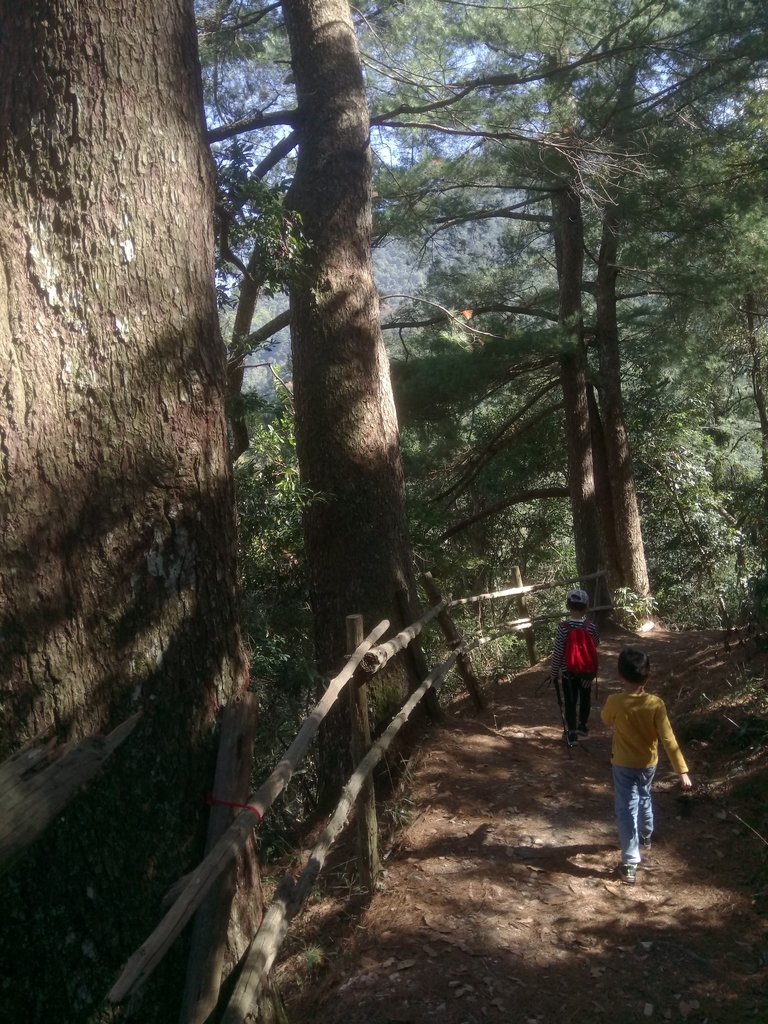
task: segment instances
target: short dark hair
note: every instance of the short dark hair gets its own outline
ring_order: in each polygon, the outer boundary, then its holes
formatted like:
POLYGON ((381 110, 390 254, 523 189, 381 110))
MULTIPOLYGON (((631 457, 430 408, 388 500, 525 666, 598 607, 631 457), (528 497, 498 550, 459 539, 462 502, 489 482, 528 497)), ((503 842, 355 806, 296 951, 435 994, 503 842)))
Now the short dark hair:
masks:
POLYGON ((638 685, 644 683, 650 673, 650 659, 646 653, 636 648, 627 647, 622 650, 618 657, 618 673, 625 681, 638 685))

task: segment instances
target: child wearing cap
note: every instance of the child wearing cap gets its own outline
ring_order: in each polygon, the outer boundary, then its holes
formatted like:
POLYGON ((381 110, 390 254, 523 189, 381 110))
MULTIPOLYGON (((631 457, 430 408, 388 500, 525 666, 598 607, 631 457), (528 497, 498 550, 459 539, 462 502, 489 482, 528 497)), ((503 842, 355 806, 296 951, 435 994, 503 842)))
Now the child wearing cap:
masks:
POLYGON ((689 790, 692 785, 687 766, 672 729, 664 703, 659 697, 643 692, 650 674, 650 660, 644 652, 634 648, 624 648, 618 657, 618 672, 626 687, 624 692, 612 694, 606 700, 601 716, 604 723, 613 726, 612 763, 616 815, 621 851, 621 860, 618 867, 620 880, 628 884, 635 884, 637 865, 641 862, 640 850, 650 850, 654 821, 651 788, 658 761, 658 742, 660 738, 673 767, 679 773, 682 787, 689 790))
POLYGON ((586 616, 589 603, 589 596, 586 591, 577 588, 570 591, 566 598, 567 618, 558 624, 551 658, 550 675, 554 684, 562 673, 564 709, 566 728, 566 739, 569 745, 578 739, 578 732, 588 733, 588 721, 591 709, 591 691, 597 668, 596 646, 599 642, 599 635, 595 624, 587 620, 586 616), (570 640, 584 640, 593 651, 594 663, 587 671, 576 671, 567 661, 571 647, 578 648, 570 640), (572 630, 584 630, 587 636, 569 638, 572 630))

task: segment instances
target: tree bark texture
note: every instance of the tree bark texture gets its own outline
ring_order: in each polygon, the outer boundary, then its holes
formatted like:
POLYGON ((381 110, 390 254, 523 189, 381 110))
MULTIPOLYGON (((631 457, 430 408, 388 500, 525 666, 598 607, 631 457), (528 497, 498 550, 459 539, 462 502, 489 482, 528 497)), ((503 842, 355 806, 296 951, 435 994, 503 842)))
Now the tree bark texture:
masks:
POLYGON ((599 359, 598 387, 608 472, 609 489, 613 510, 616 534, 622 540, 618 548, 621 584, 644 598, 650 594, 650 589, 631 454, 625 419, 622 393, 616 291, 616 281, 618 273, 618 243, 620 228, 620 213, 617 203, 608 201, 604 209, 596 284, 596 326, 595 337, 599 359))
POLYGON ((240 287, 231 340, 231 356, 227 366, 227 393, 228 415, 232 438, 230 456, 233 463, 248 449, 250 440, 247 420, 242 401, 242 390, 245 374, 244 364, 247 356, 246 345, 262 286, 257 277, 260 252, 255 246, 247 267, 248 274, 241 277, 240 287))
POLYGON ((569 489, 571 502, 576 563, 579 576, 592 573, 601 567, 602 555, 592 456, 589 412, 586 387, 586 358, 584 346, 581 299, 584 248, 582 211, 579 196, 573 185, 567 185, 555 193, 553 199, 553 218, 559 293, 559 321, 571 342, 560 358, 560 374, 563 393, 566 429, 569 489))
POLYGON ((754 399, 759 421, 761 445, 762 515, 757 517, 760 521, 760 543, 764 565, 768 566, 768 480, 768 381, 768 374, 766 370, 766 355, 763 337, 766 329, 759 324, 754 291, 747 291, 745 298, 745 308, 746 328, 751 358, 750 374, 754 399))
MULTIPOLYGON (((357 44, 346 0, 284 0, 284 9, 297 92, 299 148, 295 178, 287 202, 299 214, 308 249, 303 269, 297 273, 290 287, 292 349, 297 448, 302 483, 318 495, 305 515, 305 533, 314 620, 316 653, 321 672, 339 667, 345 651, 345 616, 362 612, 366 629, 383 617, 400 626, 396 592, 404 587, 413 592, 398 430, 387 359, 379 324, 378 297, 373 278, 371 252, 371 165, 368 111, 357 44)), ((405 674, 407 659, 398 659, 400 673, 405 674)), ((401 679, 400 691, 406 691, 408 681, 401 679)))
MULTIPOLYGON (((244 673, 236 624, 233 501, 223 406, 225 368, 213 290, 212 167, 204 136, 192 0, 80 3, 71 0, 0 0, 0 364, 4 370, 0 402, 0 757, 49 726, 65 741, 104 731, 140 707, 142 723, 95 781, 4 881, 1 959, 13 966, 15 985, 2 996, 11 1019, 90 1021, 121 964, 154 924, 162 891, 201 854, 211 730, 216 709, 241 687, 244 673)), ((175 1018, 183 957, 177 955, 137 1012, 139 1020, 175 1018)))
POLYGON ((587 383, 587 396, 589 412, 595 489, 600 516, 601 537, 603 556, 603 566, 607 574, 607 584, 610 594, 615 588, 625 586, 622 565, 621 547, 611 495, 610 472, 603 424, 595 388, 593 384, 587 383))

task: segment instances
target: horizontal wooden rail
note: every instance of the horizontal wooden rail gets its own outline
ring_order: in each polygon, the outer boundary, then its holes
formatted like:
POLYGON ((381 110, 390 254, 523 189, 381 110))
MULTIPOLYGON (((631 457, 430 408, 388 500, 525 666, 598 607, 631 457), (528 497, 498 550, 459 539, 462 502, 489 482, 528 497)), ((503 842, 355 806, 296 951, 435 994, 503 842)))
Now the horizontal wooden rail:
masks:
MULTIPOLYGON (((530 628, 538 623, 562 618, 562 612, 547 615, 508 620, 498 624, 498 631, 488 636, 482 636, 466 641, 466 651, 470 652, 478 647, 502 638, 511 632, 522 631, 530 628)), ((608 605, 604 606, 598 606, 589 610, 595 612, 613 610, 613 606, 608 605)))
POLYGON ((417 705, 431 686, 438 690, 457 658, 457 652, 453 652, 444 662, 434 668, 401 709, 358 765, 344 788, 341 799, 312 852, 304 870, 295 882, 289 878, 283 879, 253 941, 232 998, 222 1019, 222 1024, 242 1024, 251 1012, 292 920, 300 910, 321 870, 331 846, 346 822, 361 788, 417 705))
POLYGON ((606 575, 605 570, 601 570, 595 573, 582 576, 577 579, 539 583, 519 587, 519 586, 507 588, 498 591, 479 594, 469 597, 454 599, 450 601, 450 608, 477 602, 483 600, 489 600, 527 594, 572 585, 587 580, 596 579, 606 575))
POLYGON ((529 585, 527 586, 506 588, 499 591, 484 593, 469 597, 452 599, 449 604, 450 608, 476 603, 482 600, 490 600, 522 595, 528 594, 534 591, 537 585, 529 585))
POLYGON ((405 649, 427 624, 439 615, 447 607, 448 601, 443 601, 439 604, 432 607, 418 620, 398 633, 395 637, 382 644, 375 646, 364 656, 361 667, 365 671, 372 674, 380 669, 396 654, 405 649))
MULTIPOLYGON (((562 611, 541 616, 533 616, 532 621, 534 625, 538 622, 552 621, 563 617, 562 611)), ((602 605, 589 608, 588 611, 593 612, 610 611, 614 610, 612 605, 602 605)))
POLYGON ((492 642, 506 636, 511 632, 522 631, 531 628, 537 620, 527 617, 522 619, 508 620, 498 624, 498 630, 492 634, 486 635, 482 635, 467 641, 467 650, 471 651, 490 642, 492 642))
MULTIPOLYGON (((535 584, 455 600, 443 599, 390 640, 377 646, 377 642, 390 626, 386 620, 376 626, 350 657, 343 670, 333 679, 269 778, 248 799, 246 809, 242 810, 206 856, 178 889, 175 901, 151 935, 129 959, 106 999, 118 1004, 144 984, 223 872, 232 864, 254 828, 287 785, 317 733, 320 725, 357 669, 372 675, 409 644, 431 620, 447 612, 448 608, 493 598, 510 597, 563 586, 576 581, 535 584)), ((361 786, 423 696, 432 689, 435 693, 453 664, 469 650, 505 634, 479 640, 472 644, 459 639, 447 660, 432 670, 360 763, 345 788, 344 795, 297 883, 282 884, 255 940, 254 967, 244 970, 224 1022, 245 1020, 236 1007, 248 1006, 244 1013, 249 1013, 291 919, 295 916, 324 863, 329 848, 348 816, 361 786), (247 993, 235 1004, 238 991, 247 993)), ((506 624, 509 630, 527 629, 536 622, 559 615, 513 620, 506 624)), ((580 577, 581 581, 606 575, 602 571, 580 577)))
POLYGON ((247 841, 253 829, 286 786, 315 736, 321 723, 358 667, 363 657, 389 627, 389 620, 383 620, 371 632, 350 658, 340 673, 331 680, 322 697, 306 720, 280 762, 263 785, 247 800, 252 809, 242 811, 193 872, 181 893, 154 931, 129 960, 106 998, 113 1003, 120 1003, 150 976, 221 874, 234 860, 247 841))

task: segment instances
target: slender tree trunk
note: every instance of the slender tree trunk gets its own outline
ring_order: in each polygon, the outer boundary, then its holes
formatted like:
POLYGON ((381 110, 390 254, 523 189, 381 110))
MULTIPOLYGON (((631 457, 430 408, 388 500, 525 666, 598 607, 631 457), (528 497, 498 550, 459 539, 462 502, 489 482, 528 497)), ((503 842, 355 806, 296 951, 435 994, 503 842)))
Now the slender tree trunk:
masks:
MULTIPOLYGON (((201 854, 214 714, 243 685, 244 672, 236 623, 233 497, 223 408, 224 352, 218 331, 213 284, 212 166, 204 139, 192 0, 80 3, 73 0, 0 0, 0 361, 4 377, 0 400, 0 681, 0 757, 47 727, 70 740, 109 729, 137 707, 145 711, 140 726, 97 779, 3 882, 0 961, 13 965, 14 983, 1 997, 8 1020, 91 1021, 120 966, 156 923, 163 891, 201 854)), ((183 943, 151 983, 140 1015, 143 1022, 174 1020, 183 976, 183 943)))
POLYGON ((616 291, 618 242, 620 227, 620 214, 617 202, 607 202, 603 212, 602 235, 598 261, 596 289, 596 341, 599 359, 599 391, 611 502, 616 535, 622 539, 619 549, 620 583, 642 597, 650 595, 650 588, 630 448, 626 429, 622 393, 616 291))
POLYGON ((227 393, 228 415, 232 438, 230 455, 233 462, 249 448, 249 434, 247 421, 242 402, 242 388, 244 380, 244 365, 247 354, 244 350, 244 343, 250 333, 252 323, 261 290, 261 284, 256 278, 259 254, 255 247, 247 266, 248 274, 242 276, 231 341, 231 356, 227 366, 227 393))
MULTIPOLYGON (((290 287, 293 372, 298 457, 302 482, 318 495, 304 517, 318 663, 323 672, 338 667, 345 654, 345 616, 362 612, 366 629, 385 616, 398 625, 397 590, 413 590, 398 431, 387 360, 379 324, 378 296, 373 282, 371 251, 371 165, 368 111, 357 44, 346 0, 285 0, 284 7, 297 90, 299 146, 297 169, 287 202, 299 215, 308 243, 307 262, 290 287)), ((346 758, 347 738, 340 739, 326 759, 326 772, 335 775, 346 758)))
POLYGON ((755 307, 755 295, 751 291, 746 294, 746 318, 747 334, 752 362, 751 371, 752 389, 759 420, 761 439, 761 469, 763 500, 763 509, 761 537, 761 549, 764 564, 768 567, 768 527, 764 524, 768 523, 768 400, 766 396, 766 378, 765 355, 761 342, 755 307))
POLYGON ((577 571, 580 575, 592 573, 601 565, 602 557, 592 455, 590 424, 586 384, 586 359, 583 336, 581 297, 583 270, 583 224, 580 200, 575 188, 568 186, 555 193, 553 200, 553 213, 559 292, 559 319, 571 342, 559 361, 564 403, 567 441, 568 470, 577 571))
POLYGON ((611 497, 610 471, 602 420, 594 387, 590 384, 587 388, 587 394, 589 410, 595 486, 600 514, 601 534, 605 567, 609 593, 613 593, 614 589, 625 585, 622 568, 622 556, 620 538, 611 497))

